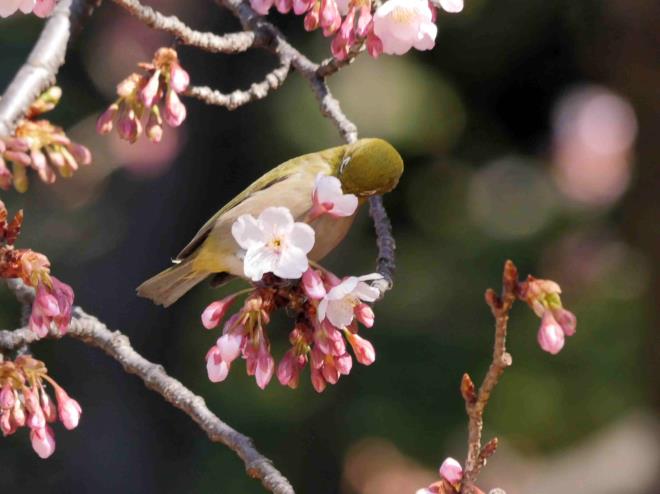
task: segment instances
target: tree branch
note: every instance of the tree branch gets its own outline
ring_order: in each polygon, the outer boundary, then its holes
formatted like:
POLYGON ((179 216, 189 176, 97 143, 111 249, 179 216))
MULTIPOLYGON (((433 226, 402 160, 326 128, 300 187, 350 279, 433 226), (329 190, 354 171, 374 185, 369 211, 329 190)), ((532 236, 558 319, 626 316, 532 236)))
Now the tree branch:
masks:
POLYGON ((54 84, 56 75, 59 69, 64 62, 68 43, 71 36, 72 29, 80 23, 83 17, 91 13, 95 2, 91 0, 60 0, 50 17, 46 22, 37 42, 33 48, 25 63, 16 74, 0 100, 0 136, 10 136, 18 120, 22 118, 35 99, 47 89, 54 84))
POLYGON ((251 102, 263 99, 272 91, 278 89, 283 84, 287 77, 291 66, 290 61, 285 59, 278 67, 266 75, 263 81, 253 83, 248 90, 236 90, 229 94, 224 94, 218 91, 208 87, 190 87, 184 95, 196 98, 210 104, 226 107, 227 109, 232 110, 251 102))
POLYGON ((184 44, 196 47, 211 53, 238 53, 243 52, 255 45, 257 33, 246 31, 234 33, 228 33, 221 36, 210 32, 202 32, 192 29, 175 16, 167 16, 148 6, 144 6, 137 0, 112 0, 118 5, 125 9, 133 16, 152 28, 166 32, 174 36, 184 44))
POLYGON ((483 426, 483 414, 492 392, 506 368, 512 364, 512 357, 506 350, 506 341, 509 313, 517 297, 518 283, 518 272, 513 262, 509 260, 505 264, 503 275, 503 284, 502 293, 499 297, 492 289, 487 290, 485 297, 487 303, 490 307, 495 319, 495 338, 492 361, 477 394, 473 381, 468 374, 464 374, 461 386, 462 394, 465 400, 468 419, 468 452, 465 464, 465 470, 460 494, 473 494, 476 488, 475 482, 480 470, 484 465, 488 457, 493 454, 497 446, 497 438, 492 440, 482 447, 481 442, 483 426))
MULTIPOLYGON (((193 393, 180 382, 168 375, 162 366, 148 361, 133 349, 128 338, 119 331, 111 331, 95 317, 86 313, 77 306, 66 335, 102 350, 121 364, 125 371, 142 379, 146 386, 162 396, 167 402, 183 411, 199 425, 212 441, 224 444, 235 452, 243 461, 249 476, 260 480, 266 489, 276 494, 294 494, 293 488, 287 479, 275 468, 270 460, 257 451, 250 438, 240 433, 225 423, 208 409, 203 398, 193 393)), ((13 350, 39 340, 28 327, 12 331, 0 331, 0 349, 13 350)), ((9 285, 22 303, 30 303, 34 298, 34 291, 19 281, 13 280, 9 285)), ((60 332, 52 331, 49 337, 60 338, 60 332)))

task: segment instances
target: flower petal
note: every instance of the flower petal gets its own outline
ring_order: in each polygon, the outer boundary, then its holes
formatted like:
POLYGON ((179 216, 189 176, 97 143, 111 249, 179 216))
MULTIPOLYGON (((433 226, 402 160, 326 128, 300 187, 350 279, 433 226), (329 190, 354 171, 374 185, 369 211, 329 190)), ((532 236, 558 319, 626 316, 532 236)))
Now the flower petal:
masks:
POLYGON ((262 231, 265 238, 268 239, 272 237, 276 232, 288 233, 293 225, 294 224, 294 220, 289 210, 284 207, 269 207, 262 211, 258 218, 259 227, 262 231))
POLYGON ((306 254, 312 250, 315 242, 315 232, 311 226, 300 222, 293 225, 290 232, 289 238, 291 245, 296 247, 306 254))
POLYGON ((331 324, 338 328, 343 328, 349 325, 353 321, 354 313, 354 309, 349 300, 343 299, 341 300, 331 300, 328 305, 327 312, 327 317, 331 324))
POLYGON ((308 269, 309 265, 306 253, 302 250, 293 246, 289 246, 281 252, 277 264, 272 272, 277 276, 286 279, 296 279, 301 278, 302 274, 308 269))
POLYGON ((259 247, 253 248, 247 251, 244 261, 244 274, 253 281, 260 281, 265 273, 274 272, 279 263, 279 259, 280 255, 275 251, 267 246, 263 246, 259 247))
POLYGON ((232 235, 241 248, 248 249, 253 248, 263 244, 264 240, 263 234, 256 219, 252 215, 246 214, 239 217, 232 225, 232 235))

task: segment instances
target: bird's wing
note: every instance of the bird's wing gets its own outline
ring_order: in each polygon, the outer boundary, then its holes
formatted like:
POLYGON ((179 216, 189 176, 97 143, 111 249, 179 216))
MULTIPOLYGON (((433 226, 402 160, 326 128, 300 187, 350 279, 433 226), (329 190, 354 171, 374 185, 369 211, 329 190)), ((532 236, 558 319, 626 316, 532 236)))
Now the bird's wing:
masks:
POLYGON ((318 171, 333 172, 330 164, 337 160, 339 156, 343 155, 344 146, 329 149, 321 153, 314 153, 297 157, 287 161, 274 168, 262 176, 229 202, 209 220, 203 226, 194 237, 182 250, 176 257, 176 261, 181 261, 189 256, 202 244, 218 221, 220 217, 227 213, 258 192, 263 191, 285 180, 302 169, 308 172, 314 173, 318 171))

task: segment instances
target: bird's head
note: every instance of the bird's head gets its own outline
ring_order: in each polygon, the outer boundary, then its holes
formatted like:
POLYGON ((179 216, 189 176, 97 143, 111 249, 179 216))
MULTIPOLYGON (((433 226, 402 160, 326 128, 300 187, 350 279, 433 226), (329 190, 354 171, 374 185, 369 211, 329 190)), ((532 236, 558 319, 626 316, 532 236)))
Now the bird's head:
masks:
POLYGON ((343 192, 354 194, 360 197, 367 197, 388 192, 395 188, 403 171, 403 161, 400 155, 394 147, 384 140, 377 138, 363 138, 347 146, 337 175, 342 184, 343 192))

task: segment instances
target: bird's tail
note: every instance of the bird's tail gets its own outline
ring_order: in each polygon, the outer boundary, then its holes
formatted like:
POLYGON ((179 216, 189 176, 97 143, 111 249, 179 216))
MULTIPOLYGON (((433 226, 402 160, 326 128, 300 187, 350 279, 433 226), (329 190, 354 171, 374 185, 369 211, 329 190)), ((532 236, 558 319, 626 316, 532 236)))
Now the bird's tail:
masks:
POLYGON ((149 279, 140 285, 137 289, 137 295, 150 299, 156 304, 166 307, 170 306, 191 289, 211 274, 205 271, 200 272, 193 269, 194 256, 184 260, 180 263, 171 267, 149 279))

